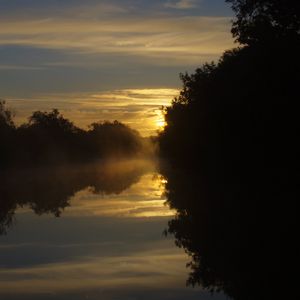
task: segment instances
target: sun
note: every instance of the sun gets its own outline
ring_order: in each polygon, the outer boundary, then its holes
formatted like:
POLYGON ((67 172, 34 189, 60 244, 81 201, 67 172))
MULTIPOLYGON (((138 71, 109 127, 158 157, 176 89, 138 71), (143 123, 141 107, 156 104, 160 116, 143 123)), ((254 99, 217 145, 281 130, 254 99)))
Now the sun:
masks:
POLYGON ((166 124, 164 119, 160 119, 156 121, 156 125, 158 128, 159 129, 163 129, 164 128, 166 124))
POLYGON ((156 110, 156 114, 155 123, 157 129, 159 130, 163 130, 166 125, 165 118, 162 110, 160 109, 158 110, 156 110))

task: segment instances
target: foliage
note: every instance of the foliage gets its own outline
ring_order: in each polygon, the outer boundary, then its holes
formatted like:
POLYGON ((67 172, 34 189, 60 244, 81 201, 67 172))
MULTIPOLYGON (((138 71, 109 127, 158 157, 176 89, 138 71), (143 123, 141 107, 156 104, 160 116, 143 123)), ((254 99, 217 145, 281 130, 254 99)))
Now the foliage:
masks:
POLYGON ((5 108, 5 103, 0 102, 0 136, 2 145, 1 150, 0 163, 2 168, 6 167, 30 165, 62 164, 77 162, 87 162, 93 160, 111 157, 119 158, 124 156, 128 157, 145 153, 143 139, 138 132, 121 123, 116 121, 112 122, 95 123, 91 125, 89 130, 84 130, 77 127, 55 109, 49 112, 35 111, 30 117, 28 123, 22 125, 18 127, 14 125, 11 112, 5 108))
POLYGON ((194 285, 198 284, 212 291, 222 291, 234 299, 273 299, 282 287, 293 290, 289 267, 296 261, 296 240, 298 224, 295 205, 300 196, 299 186, 300 150, 298 141, 300 129, 298 104, 300 79, 299 5, 296 1, 231 0, 237 16, 232 29, 234 35, 243 46, 224 53, 217 63, 206 63, 191 74, 180 74, 183 86, 180 94, 165 111, 166 127, 159 137, 160 153, 167 161, 170 168, 161 168, 166 180, 166 193, 168 204, 178 212, 169 223, 167 232, 174 235, 176 244, 181 247, 191 256, 189 284, 194 285), (285 285, 283 277, 287 277, 290 282, 285 285))
POLYGON ((5 126, 7 128, 10 127, 14 128, 13 127, 15 126, 13 120, 13 114, 10 110, 6 108, 6 104, 5 101, 1 100, 0 101, 0 127, 2 130, 5 126))
POLYGON ((236 20, 234 20, 232 30, 233 36, 237 38, 237 41, 243 44, 248 44, 248 45, 259 42, 267 43, 273 40, 281 40, 286 38, 299 40, 300 34, 300 2, 297 0, 227 0, 225 1, 231 3, 233 9, 236 14, 236 20))
POLYGON ((111 156, 128 155, 132 155, 137 154, 141 151, 142 147, 142 140, 138 132, 132 129, 129 131, 127 126, 117 121, 111 122, 105 121, 106 122, 91 123, 89 133, 91 139, 97 141, 101 144, 102 142, 103 147, 100 147, 102 154, 111 156))
POLYGON ((12 150, 14 146, 13 144, 15 137, 15 125, 13 121, 13 113, 8 109, 7 109, 5 101, 0 100, 0 143, 1 141, 0 150, 0 167, 7 165, 7 161, 6 160, 11 158, 12 150))
POLYGON ((66 119, 61 115, 57 109, 54 109, 50 112, 45 112, 37 111, 32 114, 29 118, 29 124, 28 124, 31 128, 35 128, 43 130, 46 130, 50 132, 54 131, 55 132, 61 132, 65 133, 68 132, 72 133, 72 132, 76 133, 79 129, 75 127, 73 123, 66 119))
POLYGON ((190 75, 182 75, 183 87, 180 95, 166 111, 167 126, 159 138, 161 154, 170 164, 170 170, 162 170, 167 182, 166 193, 169 205, 178 211, 176 217, 169 222, 168 232, 174 235, 176 244, 184 249, 191 256, 190 273, 188 284, 201 286, 213 291, 222 291, 235 300, 271 298, 279 283, 282 274, 288 273, 287 266, 293 264, 296 231, 298 227, 295 203, 300 198, 299 188, 300 150, 298 142, 300 129, 298 113, 298 93, 300 82, 300 62, 298 55, 300 49, 285 47, 260 48, 252 46, 227 52, 223 55, 218 64, 205 65, 190 75), (284 61, 282 57, 290 57, 284 61))

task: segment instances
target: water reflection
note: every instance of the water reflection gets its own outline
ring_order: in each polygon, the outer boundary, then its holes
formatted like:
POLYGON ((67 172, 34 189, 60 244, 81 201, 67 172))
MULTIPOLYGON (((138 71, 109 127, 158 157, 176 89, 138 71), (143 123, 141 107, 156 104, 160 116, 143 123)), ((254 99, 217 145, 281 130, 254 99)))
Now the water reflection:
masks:
MULTIPOLYGON (((221 291, 234 300, 255 299, 273 299, 277 293, 287 286, 284 282, 287 278, 291 279, 284 270, 289 266, 294 265, 298 256, 295 238, 293 236, 296 226, 295 210, 290 206, 283 203, 296 195, 297 191, 290 189, 282 190, 280 185, 277 190, 271 178, 264 178, 263 184, 255 177, 248 177, 248 184, 243 184, 228 177, 220 179, 216 176, 208 175, 191 168, 177 169, 168 167, 163 170, 166 177, 166 195, 169 205, 176 210, 176 215, 169 223, 165 234, 174 236, 176 245, 185 250, 190 257, 190 262, 188 266, 190 273, 187 280, 187 284, 193 286, 201 286, 213 292, 221 291)), ((288 291, 284 291, 286 296, 288 291)))
POLYGON ((70 165, 61 167, 49 168, 39 168, 31 169, 13 170, 0 174, 1 185, 0 188, 0 195, 1 199, 0 206, 0 233, 5 233, 8 227, 12 225, 15 212, 18 207, 30 207, 36 214, 53 213, 56 217, 60 215, 63 209, 70 205, 71 198, 78 192, 87 189, 93 194, 102 195, 119 194, 138 181, 143 174, 150 171, 153 167, 152 161, 138 160, 125 160, 121 161, 107 161, 86 165, 70 165))
MULTIPOLYGON (((185 285, 187 256, 174 245, 172 238, 165 238, 162 233, 168 221, 175 213, 164 204, 164 182, 156 172, 155 167, 151 161, 121 161, 97 164, 90 166, 76 166, 58 169, 15 171, 1 175, 1 180, 6 183, 1 186, 1 229, 7 233, 0 237, 0 297, 6 299, 105 299, 211 299, 209 294, 200 289, 187 289, 185 285)), ((223 299, 221 294, 213 299, 223 299)))
POLYGON ((137 218, 142 217, 151 217, 174 216, 174 211, 169 209, 165 202, 164 193, 164 186, 162 177, 157 175, 156 173, 151 172, 141 176, 138 182, 134 184, 128 189, 124 190, 122 193, 115 195, 101 194, 95 193, 94 188, 87 188, 75 194, 70 200, 72 204, 70 208, 66 211, 66 215, 88 215, 112 217, 133 217, 137 218))

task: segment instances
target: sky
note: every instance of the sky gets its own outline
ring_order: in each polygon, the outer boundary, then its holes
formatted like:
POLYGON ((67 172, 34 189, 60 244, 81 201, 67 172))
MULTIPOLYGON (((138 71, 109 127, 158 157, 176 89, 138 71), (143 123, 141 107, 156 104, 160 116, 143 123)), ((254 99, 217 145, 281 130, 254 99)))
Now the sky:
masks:
POLYGON ((145 136, 154 134, 163 124, 161 106, 170 104, 171 100, 178 94, 181 84, 178 74, 182 72, 192 72, 204 62, 217 61, 223 51, 232 48, 234 44, 230 31, 232 12, 228 4, 223 0, 113 0, 109 1, 93 0, 0 0, 0 99, 6 100, 9 106, 16 114, 16 123, 23 123, 34 110, 48 110, 57 108, 77 125, 84 128, 93 122, 104 120, 119 120, 138 130, 145 136))

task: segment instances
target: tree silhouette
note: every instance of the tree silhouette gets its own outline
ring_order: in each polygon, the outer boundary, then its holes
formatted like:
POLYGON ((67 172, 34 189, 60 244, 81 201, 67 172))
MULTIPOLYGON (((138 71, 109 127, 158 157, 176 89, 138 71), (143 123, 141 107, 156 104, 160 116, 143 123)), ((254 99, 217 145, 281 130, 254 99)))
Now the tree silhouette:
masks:
POLYGON ((106 121, 104 122, 92 123, 90 126, 89 135, 92 140, 98 141, 99 145, 98 149, 102 150, 101 151, 101 155, 110 156, 125 156, 137 154, 141 151, 142 147, 142 141, 138 132, 134 130, 129 128, 123 124, 117 121, 111 122, 106 121))
POLYGON ((119 158, 127 158, 135 156, 149 155, 150 142, 141 137, 137 131, 117 121, 112 122, 106 121, 91 124, 89 130, 80 129, 67 119, 56 109, 49 112, 35 111, 29 118, 28 122, 17 127, 14 124, 11 111, 5 107, 5 102, 0 102, 0 136, 2 140, 2 146, 0 150, 0 168, 6 168, 37 165, 54 165, 83 162, 89 162, 110 157, 119 158))
POLYGON ((299 39, 300 35, 300 4, 298 0, 227 0, 225 1, 231 3, 237 18, 234 20, 232 30, 233 36, 236 37, 238 42, 249 45, 258 42, 269 43, 275 40, 281 40, 286 38, 299 39))
POLYGON ((6 108, 6 103, 4 100, 0 100, 0 128, 2 129, 5 127, 9 127, 14 128, 15 126, 13 120, 13 114, 10 110, 6 108))
POLYGON ((183 87, 179 95, 165 111, 166 127, 159 137, 160 153, 167 161, 170 167, 161 169, 167 180, 166 193, 169 205, 177 210, 177 215, 169 224, 167 232, 174 235, 176 244, 184 249, 191 257, 189 284, 199 284, 211 290, 221 290, 234 299, 271 299, 284 290, 286 299, 288 294, 295 295, 295 284, 291 275, 291 268, 297 259, 296 240, 298 225, 296 204, 300 196, 299 181, 300 159, 299 134, 300 130, 298 100, 300 81, 299 3, 294 1, 252 1, 230 1, 237 15, 233 25, 233 34, 243 46, 225 52, 217 63, 206 63, 191 74, 181 74, 183 87))
POLYGON ((8 164, 8 160, 9 161, 12 159, 13 155, 14 144, 15 138, 15 125, 13 121, 13 113, 8 109, 7 109, 5 101, 0 100, 0 138, 1 142, 0 151, 0 168, 3 167, 8 164))

